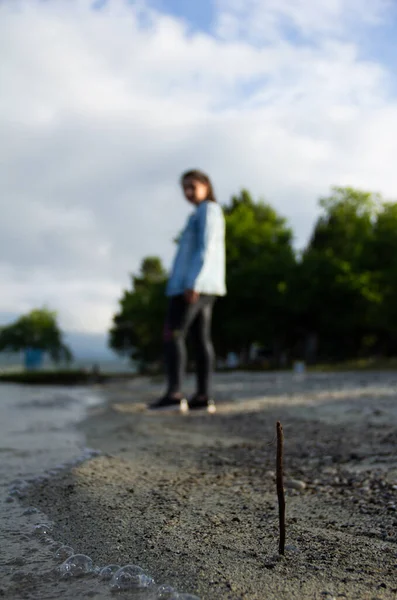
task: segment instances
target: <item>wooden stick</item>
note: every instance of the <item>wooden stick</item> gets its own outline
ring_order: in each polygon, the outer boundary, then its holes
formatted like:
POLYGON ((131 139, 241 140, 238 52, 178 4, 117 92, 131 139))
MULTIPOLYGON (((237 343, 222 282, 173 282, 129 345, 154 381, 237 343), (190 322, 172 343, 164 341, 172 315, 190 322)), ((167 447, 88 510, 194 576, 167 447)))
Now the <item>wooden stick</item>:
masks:
POLYGON ((278 420, 276 427, 277 429, 277 448, 276 471, 277 492, 279 509, 279 528, 280 532, 279 543, 279 554, 284 556, 285 550, 285 539, 286 535, 285 516, 285 501, 283 475, 283 443, 284 439, 282 425, 278 420))

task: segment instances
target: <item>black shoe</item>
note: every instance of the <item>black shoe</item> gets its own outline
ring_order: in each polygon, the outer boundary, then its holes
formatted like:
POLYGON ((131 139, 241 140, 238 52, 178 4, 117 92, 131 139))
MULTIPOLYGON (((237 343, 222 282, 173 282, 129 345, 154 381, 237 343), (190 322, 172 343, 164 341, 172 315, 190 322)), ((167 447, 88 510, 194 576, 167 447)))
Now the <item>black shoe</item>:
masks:
POLYGON ((206 409, 210 413, 216 412, 216 406, 214 400, 210 398, 206 397, 201 397, 196 394, 188 401, 188 406, 190 410, 206 409))
POLYGON ((157 410, 175 408, 182 409, 182 406, 187 402, 185 398, 181 397, 180 398, 174 397, 166 395, 148 405, 149 410, 157 410))

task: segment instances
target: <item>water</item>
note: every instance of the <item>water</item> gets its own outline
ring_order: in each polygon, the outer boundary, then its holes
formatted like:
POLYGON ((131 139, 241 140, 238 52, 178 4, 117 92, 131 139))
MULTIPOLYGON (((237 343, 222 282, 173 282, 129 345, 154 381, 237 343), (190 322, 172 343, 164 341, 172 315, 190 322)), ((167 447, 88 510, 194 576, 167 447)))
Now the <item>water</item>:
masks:
POLYGON ((74 549, 53 538, 53 525, 48 518, 34 507, 23 507, 19 501, 23 498, 26 487, 45 478, 49 479, 61 470, 97 455, 96 451, 85 447, 85 439, 75 425, 85 417, 89 408, 99 404, 103 401, 100 388, 88 388, 36 387, 0 384, 0 540, 0 596, 12 598, 40 599, 91 597, 106 599, 114 598, 114 592, 129 591, 136 600, 155 600, 159 598, 198 600, 195 596, 181 594, 163 585, 157 585, 152 578, 137 565, 95 565, 89 556, 74 553, 74 549))
POLYGON ((74 426, 86 415, 87 408, 103 401, 99 392, 88 389, 45 388, 0 384, 0 534, 2 541, 0 548, 0 588, 5 596, 16 597, 24 588, 39 585, 48 586, 51 573, 55 565, 54 548, 62 546, 61 540, 57 543, 51 536, 52 528, 47 518, 33 507, 26 509, 18 501, 23 495, 25 486, 39 477, 49 477, 54 470, 89 454, 84 446, 84 439, 74 426))
MULTIPOLYGON (((47 355, 45 355, 41 366, 39 370, 51 371, 60 369, 69 369, 73 370, 82 369, 87 369, 89 372, 95 364, 102 373, 130 373, 132 374, 137 372, 137 365, 129 359, 123 358, 116 355, 108 357, 98 356, 76 358, 70 364, 66 363, 58 365, 53 363, 47 355)), ((24 370, 24 358, 23 353, 0 353, 0 373, 13 372, 20 372, 24 370)))

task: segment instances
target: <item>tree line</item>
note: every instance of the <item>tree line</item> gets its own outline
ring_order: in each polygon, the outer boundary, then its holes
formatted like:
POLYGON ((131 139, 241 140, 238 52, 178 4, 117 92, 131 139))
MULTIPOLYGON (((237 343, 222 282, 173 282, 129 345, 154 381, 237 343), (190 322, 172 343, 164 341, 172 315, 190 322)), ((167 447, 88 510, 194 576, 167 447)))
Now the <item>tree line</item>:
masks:
MULTIPOLYGON (((274 367, 298 359, 313 363, 317 361, 338 361, 360 357, 397 355, 397 203, 385 202, 380 195, 351 188, 333 187, 329 196, 319 200, 321 211, 306 247, 300 252, 294 251, 293 232, 286 220, 271 206, 263 200, 255 201, 247 190, 243 190, 223 207, 226 225, 227 296, 217 302, 214 313, 213 336, 218 356, 224 357, 232 351, 246 358, 252 343, 258 344, 274 367)), ((131 288, 123 291, 109 334, 109 344, 112 349, 144 364, 162 359, 162 330, 166 304, 164 297, 167 274, 159 257, 147 257, 142 261, 140 272, 131 276, 131 288)))

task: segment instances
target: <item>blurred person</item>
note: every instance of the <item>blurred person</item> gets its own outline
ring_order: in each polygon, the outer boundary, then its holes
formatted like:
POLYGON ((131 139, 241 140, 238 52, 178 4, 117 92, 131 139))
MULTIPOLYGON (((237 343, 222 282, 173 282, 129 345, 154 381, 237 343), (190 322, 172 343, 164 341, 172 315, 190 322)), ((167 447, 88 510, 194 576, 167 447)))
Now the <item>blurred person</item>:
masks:
POLYGON ((212 312, 216 298, 226 294, 225 273, 225 223, 222 209, 216 200, 212 184, 208 175, 198 170, 189 170, 182 175, 180 181, 186 200, 194 206, 194 210, 188 219, 180 239, 168 282, 166 292, 168 299, 168 306, 163 335, 167 378, 167 389, 165 394, 148 407, 152 409, 178 407, 183 410, 204 408, 211 412, 215 412, 215 404, 212 394, 212 377, 215 359, 211 335, 212 312), (196 393, 187 400, 182 391, 187 359, 186 338, 189 331, 192 335, 195 349, 197 384, 196 393))

